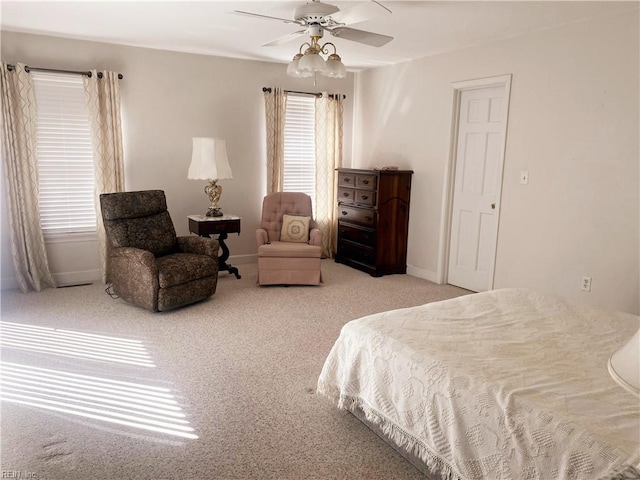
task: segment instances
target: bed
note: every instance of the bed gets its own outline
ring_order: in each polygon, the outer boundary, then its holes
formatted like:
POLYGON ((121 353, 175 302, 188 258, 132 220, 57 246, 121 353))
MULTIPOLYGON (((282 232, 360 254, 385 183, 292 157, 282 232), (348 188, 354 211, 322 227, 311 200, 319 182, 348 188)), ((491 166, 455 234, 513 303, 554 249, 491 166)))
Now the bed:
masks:
POLYGON ((318 381, 318 392, 329 398, 338 408, 352 411, 398 447, 432 478, 463 479, 585 479, 614 478, 616 472, 636 473, 640 467, 640 407, 638 397, 620 387, 608 374, 607 358, 640 328, 640 317, 571 303, 557 297, 522 289, 504 289, 464 296, 436 303, 375 314, 346 323, 325 362, 318 381))

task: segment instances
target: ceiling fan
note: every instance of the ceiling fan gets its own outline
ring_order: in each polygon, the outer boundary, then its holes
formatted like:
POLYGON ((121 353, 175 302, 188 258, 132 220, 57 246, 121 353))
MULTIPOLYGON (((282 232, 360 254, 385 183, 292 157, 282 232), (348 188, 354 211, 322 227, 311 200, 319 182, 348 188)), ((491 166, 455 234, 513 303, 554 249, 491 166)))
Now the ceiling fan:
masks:
POLYGON ((348 27, 346 25, 362 22, 382 13, 390 14, 391 10, 375 0, 368 2, 357 2, 358 4, 347 9, 341 10, 336 6, 325 3, 318 0, 312 0, 296 8, 292 19, 284 18, 237 10, 233 13, 265 19, 280 21, 286 23, 296 24, 307 28, 292 33, 268 43, 263 46, 280 45, 289 41, 298 36, 306 33, 310 35, 315 31, 309 31, 309 26, 329 31, 332 36, 373 46, 380 47, 391 41, 393 37, 348 27))
POLYGON ((358 5, 342 10, 336 6, 325 3, 318 0, 311 0, 295 9, 292 19, 278 17, 243 11, 235 10, 234 13, 263 19, 274 20, 298 25, 304 28, 272 41, 262 46, 270 46, 281 45, 305 34, 311 38, 311 43, 304 43, 287 68, 287 72, 290 76, 299 77, 308 77, 317 72, 329 77, 342 78, 346 75, 346 70, 339 56, 333 43, 328 42, 323 45, 318 43, 327 30, 332 36, 376 47, 381 47, 391 41, 393 37, 348 27, 347 25, 364 21, 380 13, 390 14, 392 12, 376 0, 368 2, 358 2, 358 5), (326 46, 333 46, 334 53, 329 55, 326 46), (328 55, 326 62, 319 54, 328 55), (308 47, 303 55, 302 48, 306 46, 308 47))

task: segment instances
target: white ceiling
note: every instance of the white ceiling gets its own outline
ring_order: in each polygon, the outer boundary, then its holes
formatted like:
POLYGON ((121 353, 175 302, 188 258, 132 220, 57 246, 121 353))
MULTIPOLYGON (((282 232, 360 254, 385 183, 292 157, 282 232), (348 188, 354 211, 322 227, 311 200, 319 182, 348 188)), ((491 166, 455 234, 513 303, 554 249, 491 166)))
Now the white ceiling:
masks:
MULTIPOLYGON (((0 5, 0 27, 4 30, 56 36, 176 51, 266 61, 289 62, 305 38, 301 37, 283 45, 267 47, 260 45, 300 29, 298 25, 265 19, 260 19, 233 14, 234 9, 291 19, 295 8, 304 1, 78 1, 2 1, 0 5)), ((380 49, 325 35, 324 41, 332 41, 349 69, 355 70, 390 64, 516 36, 590 18, 638 8, 638 1, 617 2, 609 1, 407 1, 381 0, 382 5, 391 10, 391 15, 373 1, 325 1, 344 10, 358 8, 374 14, 374 18, 348 26, 391 36, 395 39, 380 49)))

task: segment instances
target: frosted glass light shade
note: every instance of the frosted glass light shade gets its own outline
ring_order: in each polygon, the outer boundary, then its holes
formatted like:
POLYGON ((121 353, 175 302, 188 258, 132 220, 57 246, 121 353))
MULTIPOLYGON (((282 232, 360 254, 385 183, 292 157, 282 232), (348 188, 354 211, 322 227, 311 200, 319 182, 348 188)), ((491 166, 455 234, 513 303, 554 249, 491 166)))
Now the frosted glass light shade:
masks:
POLYGON ((230 166, 228 162, 225 140, 205 137, 193 137, 192 157, 188 172, 188 179, 195 180, 206 180, 233 179, 230 166))
POLYGON ((296 78, 300 77, 299 63, 299 59, 295 58, 288 64, 287 69, 287 73, 289 76, 296 77, 296 78))
POLYGON ((612 354, 609 360, 608 365, 609 372, 615 381, 628 391, 640 397, 640 330, 638 330, 626 343, 612 354))
POLYGON ((318 72, 322 73, 326 71, 326 64, 323 58, 318 54, 306 53, 299 61, 298 68, 303 72, 318 72))
POLYGON ((333 78, 342 78, 346 77, 346 68, 337 55, 330 55, 326 62, 326 72, 323 73, 325 76, 333 78))
POLYGON ((287 74, 295 78, 304 78, 312 76, 314 72, 308 71, 304 71, 300 70, 299 63, 300 59, 302 58, 302 54, 297 54, 293 59, 287 66, 287 74))

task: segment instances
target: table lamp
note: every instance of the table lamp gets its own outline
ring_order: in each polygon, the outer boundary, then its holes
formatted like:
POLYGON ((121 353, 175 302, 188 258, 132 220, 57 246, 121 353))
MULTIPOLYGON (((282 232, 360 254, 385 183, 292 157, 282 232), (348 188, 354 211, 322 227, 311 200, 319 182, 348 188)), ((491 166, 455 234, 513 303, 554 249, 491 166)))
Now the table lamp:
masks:
POLYGON ((609 360, 608 365, 609 372, 615 381, 628 391, 640 397, 640 330, 638 330, 628 341, 612 354, 609 360))
POLYGON ((192 157, 188 172, 188 179, 195 180, 208 180, 210 183, 204 189, 211 203, 206 215, 209 217, 218 217, 223 215, 218 203, 222 193, 222 187, 216 183, 222 179, 232 179, 232 174, 227 157, 225 140, 205 137, 193 137, 192 157))

